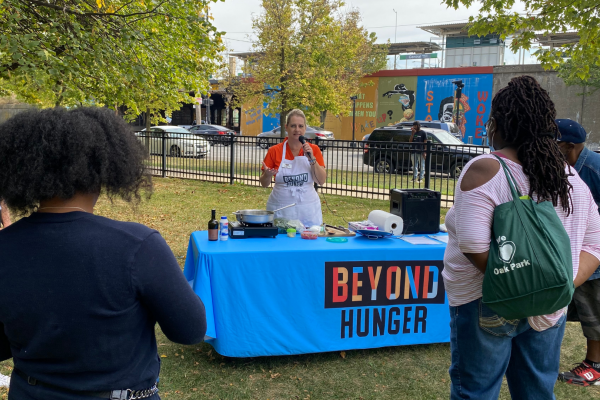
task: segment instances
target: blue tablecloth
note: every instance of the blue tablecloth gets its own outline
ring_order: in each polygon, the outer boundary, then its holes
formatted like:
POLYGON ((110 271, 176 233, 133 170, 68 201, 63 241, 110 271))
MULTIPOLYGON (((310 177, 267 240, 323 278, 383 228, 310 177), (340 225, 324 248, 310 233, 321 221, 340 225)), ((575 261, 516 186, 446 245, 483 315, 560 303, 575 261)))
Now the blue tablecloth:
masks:
POLYGON ((208 241, 206 230, 191 234, 184 272, 186 278, 205 304, 208 324, 207 339, 221 355, 237 357, 296 354, 416 344, 448 342, 450 333, 448 304, 441 275, 445 244, 427 245, 414 245, 395 238, 372 240, 362 237, 349 238, 348 243, 331 243, 322 238, 307 240, 280 235, 276 238, 243 239, 213 242, 208 241))

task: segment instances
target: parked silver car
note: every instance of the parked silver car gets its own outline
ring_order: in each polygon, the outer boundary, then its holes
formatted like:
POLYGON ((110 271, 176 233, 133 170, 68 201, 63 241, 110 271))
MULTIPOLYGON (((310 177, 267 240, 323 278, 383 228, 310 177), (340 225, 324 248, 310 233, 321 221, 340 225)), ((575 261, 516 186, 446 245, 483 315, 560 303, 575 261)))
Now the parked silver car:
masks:
POLYGON ((149 140, 149 148, 151 154, 162 154, 162 146, 163 134, 165 138, 165 149, 167 154, 173 157, 205 157, 211 152, 211 144, 205 138, 194 135, 186 129, 176 126, 170 126, 151 126, 148 137, 145 129, 137 133, 140 140, 144 143, 147 137, 149 140))
MULTIPOLYGON (((304 135, 306 139, 312 139, 319 138, 319 146, 323 151, 327 146, 320 141, 325 140, 335 140, 333 132, 322 129, 317 127, 307 126, 305 135, 304 135)), ((275 128, 275 129, 261 133, 262 134, 257 135, 257 145, 264 149, 268 149, 271 146, 279 143, 276 139, 280 138, 280 127, 275 128)), ((285 136, 287 137, 287 132, 285 132, 285 136)))

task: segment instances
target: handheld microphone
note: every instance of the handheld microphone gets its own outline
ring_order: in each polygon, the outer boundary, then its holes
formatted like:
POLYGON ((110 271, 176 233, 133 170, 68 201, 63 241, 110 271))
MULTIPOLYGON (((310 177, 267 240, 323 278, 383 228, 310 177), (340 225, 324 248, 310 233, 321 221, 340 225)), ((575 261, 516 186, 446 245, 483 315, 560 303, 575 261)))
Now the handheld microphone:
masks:
MULTIPOLYGON (((306 143, 305 137, 302 134, 299 138, 300 143, 303 145, 306 143)), ((309 160, 312 160, 312 154, 309 152, 306 153, 309 160)))

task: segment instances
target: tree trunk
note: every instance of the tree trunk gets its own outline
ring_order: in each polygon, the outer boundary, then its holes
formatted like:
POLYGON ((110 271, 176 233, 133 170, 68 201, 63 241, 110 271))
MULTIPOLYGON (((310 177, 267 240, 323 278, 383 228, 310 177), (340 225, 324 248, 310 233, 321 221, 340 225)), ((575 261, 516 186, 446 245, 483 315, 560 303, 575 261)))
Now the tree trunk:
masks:
POLYGON ((57 83, 59 89, 58 94, 58 96, 55 103, 55 107, 60 107, 63 100, 64 97, 63 96, 65 89, 63 85, 63 81, 62 80, 58 80, 57 83))
POLYGON ((284 104, 282 101, 282 105, 280 115, 280 124, 281 128, 280 135, 281 138, 285 138, 285 127, 286 123, 287 107, 284 108, 284 104))

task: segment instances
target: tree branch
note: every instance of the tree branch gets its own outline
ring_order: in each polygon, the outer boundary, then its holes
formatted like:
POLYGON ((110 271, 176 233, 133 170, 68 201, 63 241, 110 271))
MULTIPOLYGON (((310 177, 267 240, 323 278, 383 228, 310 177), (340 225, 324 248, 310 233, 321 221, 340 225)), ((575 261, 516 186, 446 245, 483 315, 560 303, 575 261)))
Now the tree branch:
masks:
MULTIPOLYGON (((41 1, 34 0, 30 0, 28 2, 36 5, 40 7, 44 7, 62 11, 66 13, 81 16, 103 16, 114 17, 127 18, 132 16, 141 15, 145 15, 152 14, 165 3, 168 1, 164 0, 151 10, 146 12, 141 12, 128 14, 106 13, 100 13, 80 12, 66 7, 62 7, 52 4, 41 1)), ((125 4, 121 9, 126 6, 125 4)))
POLYGON ((131 1, 125 4, 121 7, 116 10, 115 13, 116 14, 124 8, 128 6, 134 2, 134 0, 131 1))
MULTIPOLYGON (((3 64, 5 65, 4 70, 9 71, 14 71, 20 68, 21 66, 18 62, 14 62, 11 64, 3 64)), ((56 56, 58 57, 62 55, 66 50, 66 46, 58 46, 53 50, 56 56)), ((45 63, 40 64, 41 65, 45 63)))

